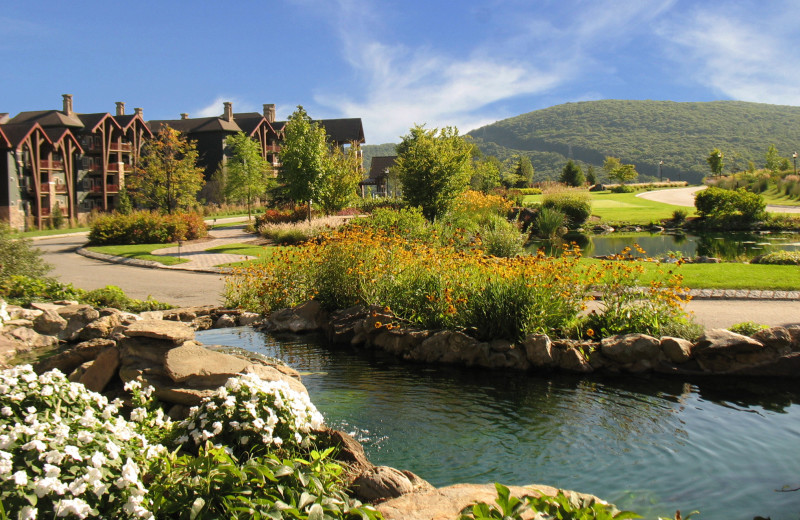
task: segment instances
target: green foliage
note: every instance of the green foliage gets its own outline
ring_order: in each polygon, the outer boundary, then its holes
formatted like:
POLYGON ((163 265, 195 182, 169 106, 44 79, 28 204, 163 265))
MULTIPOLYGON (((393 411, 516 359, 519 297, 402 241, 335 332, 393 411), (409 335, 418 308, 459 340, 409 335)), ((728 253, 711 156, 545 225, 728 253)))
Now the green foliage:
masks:
POLYGON ((706 159, 706 160, 711 170, 713 176, 720 176, 722 173, 724 165, 723 159, 724 155, 718 148, 714 148, 706 159))
POLYGON ((132 213, 133 209, 133 204, 129 195, 126 187, 122 186, 119 191, 118 196, 118 201, 116 211, 121 214, 126 215, 132 213))
POLYGON ((632 186, 623 184, 621 184, 613 187, 609 190, 613 193, 632 193, 636 192, 636 188, 632 186))
POLYGON ((630 164, 622 164, 619 158, 615 157, 607 156, 603 164, 603 169, 606 174, 611 180, 615 180, 622 184, 627 182, 636 180, 639 174, 636 170, 634 165, 630 164))
POLYGON ((514 223, 509 221, 504 217, 497 215, 491 215, 480 229, 480 235, 484 249, 488 255, 498 257, 511 258, 523 253, 526 240, 525 236, 514 223))
POLYGON ((53 268, 43 260, 41 251, 33 246, 31 240, 17 237, 7 224, 0 222, 0 280, 5 280, 10 277, 20 275, 34 277, 43 276, 53 268))
POLYGON ((128 215, 116 213, 99 216, 92 224, 89 236, 90 243, 97 245, 114 245, 166 243, 181 240, 191 240, 207 236, 207 227, 200 214, 179 212, 169 215, 163 215, 155 212, 143 211, 136 211, 128 215))
POLYGON ((686 221, 688 215, 688 211, 685 209, 675 209, 672 214, 672 219, 676 224, 680 224, 686 221))
POLYGON ((65 219, 60 203, 56 201, 53 208, 51 216, 51 224, 54 229, 60 229, 63 227, 65 219))
POLYGON ((550 239, 554 239, 564 234, 566 230, 567 219, 565 214, 557 209, 550 207, 541 207, 534 222, 536 233, 540 238, 550 239))
POLYGON ((318 201, 324 212, 329 215, 348 207, 357 197, 358 186, 362 178, 358 143, 352 143, 344 153, 340 148, 335 148, 328 158, 318 195, 318 201))
POLYGON ((770 170, 773 174, 777 174, 780 170, 782 159, 779 154, 774 144, 770 144, 766 153, 765 154, 765 169, 770 170))
POLYGON ((262 156, 259 144, 241 131, 236 134, 228 136, 225 141, 225 145, 229 149, 231 156, 224 167, 224 192, 227 200, 237 201, 244 201, 248 209, 248 217, 251 213, 251 208, 254 202, 263 198, 271 184, 271 167, 262 156))
POLYGON ((751 336, 761 330, 769 328, 767 325, 760 324, 750 321, 738 323, 729 327, 728 330, 732 332, 747 336, 751 336))
POLYGON ((411 240, 425 240, 431 238, 431 225, 423 215, 419 207, 397 209, 379 208, 375 209, 369 218, 362 218, 353 220, 351 225, 360 226, 377 231, 381 231, 411 240))
POLYGON ((194 142, 189 141, 176 130, 167 126, 146 142, 143 148, 138 167, 126 178, 130 197, 139 207, 171 213, 179 209, 189 209, 197 204, 196 196, 204 184, 203 169, 197 166, 198 153, 194 142))
POLYGON ((586 182, 591 186, 597 184, 597 180, 595 172, 595 169, 593 165, 589 165, 587 169, 586 178, 586 182))
POLYGON ((533 182, 535 171, 529 158, 523 155, 519 157, 517 165, 514 171, 517 181, 514 187, 521 188, 529 188, 533 182))
POLYGON ((495 502, 498 506, 491 506, 485 503, 477 503, 462 510, 458 520, 519 520, 529 517, 530 513, 536 513, 536 518, 544 520, 556 519, 563 520, 617 520, 641 518, 641 516, 628 511, 620 511, 613 506, 591 497, 585 497, 572 492, 566 492, 559 490, 556 496, 551 496, 537 493, 541 496, 525 496, 521 499, 511 496, 508 488, 496 482, 498 496, 495 502))
POLYGON ((289 119, 285 127, 285 134, 280 154, 281 166, 278 177, 279 181, 286 186, 288 197, 297 202, 304 202, 317 199, 320 191, 327 166, 328 148, 325 131, 318 123, 312 121, 302 106, 298 106, 289 119))
POLYGON ((500 186, 501 180, 501 171, 502 165, 497 158, 491 156, 479 158, 473 162, 473 173, 470 182, 472 189, 486 193, 500 186))
POLYGON ((695 207, 701 216, 713 219, 730 219, 736 217, 745 223, 754 222, 764 217, 766 205, 761 195, 749 192, 742 188, 732 191, 712 186, 695 194, 695 207))
POLYGON ((148 311, 168 309, 172 307, 171 305, 157 301, 149 297, 145 300, 140 300, 132 298, 126 295, 122 289, 116 286, 105 286, 107 287, 91 290, 79 295, 78 300, 82 303, 86 303, 98 308, 107 307, 113 308, 128 312, 139 313, 148 311))
POLYGON ((24 275, 12 275, 0 279, 0 296, 12 303, 19 305, 26 305, 33 301, 76 300, 83 294, 82 290, 74 288, 71 284, 63 284, 52 278, 43 278, 24 275))
POLYGON ((710 171, 705 159, 713 146, 729 151, 725 154, 731 159, 737 154, 742 168, 750 161, 762 165, 766 146, 773 142, 779 150, 795 149, 797 140, 793 129, 800 127, 800 107, 792 107, 732 101, 678 103, 669 101, 601 100, 564 104, 509 118, 469 132, 483 153, 496 155, 502 161, 517 155, 528 156, 536 170, 536 181, 557 180, 564 163, 570 158, 599 169, 606 155, 621 157, 635 165, 639 172, 658 175, 658 160, 664 160, 663 177, 699 183, 710 171))
POLYGON ((458 131, 455 127, 427 130, 422 126, 416 125, 397 147, 398 153, 396 168, 403 187, 403 198, 412 206, 420 206, 427 219, 433 220, 444 215, 453 204, 457 196, 467 190, 471 176, 471 157, 472 145, 458 135, 458 131))
POLYGON ((753 264, 780 265, 800 265, 800 251, 775 251, 758 256, 750 261, 753 264))
POLYGON ((563 184, 574 187, 579 187, 584 185, 586 181, 582 170, 579 164, 574 163, 571 159, 567 162, 562 170, 561 176, 559 180, 563 184))
POLYGON ((568 227, 572 229, 578 228, 588 219, 591 214, 591 198, 587 192, 574 190, 565 190, 544 194, 542 201, 542 208, 549 208, 557 210, 566 215, 568 222, 568 227))

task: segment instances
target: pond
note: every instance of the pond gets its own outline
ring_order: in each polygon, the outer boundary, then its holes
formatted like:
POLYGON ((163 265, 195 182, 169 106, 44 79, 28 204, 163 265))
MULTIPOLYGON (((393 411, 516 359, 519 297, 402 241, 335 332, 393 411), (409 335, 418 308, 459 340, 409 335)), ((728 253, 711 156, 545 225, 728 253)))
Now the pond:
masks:
POLYGON ((437 486, 463 483, 545 484, 592 493, 650 518, 701 509, 701 518, 751 519, 757 515, 778 519, 797 519, 800 512, 800 492, 778 492, 782 487, 800 487, 800 392, 796 384, 762 380, 689 381, 673 378, 538 376, 522 373, 406 364, 392 357, 362 351, 326 349, 315 336, 275 337, 246 328, 200 331, 196 338, 204 343, 236 346, 284 360, 300 372, 312 398, 330 426, 349 432, 361 441, 372 463, 408 469, 437 486))
MULTIPOLYGON (((580 246, 585 255, 596 256, 605 256, 619 253, 624 248, 637 244, 645 250, 649 256, 662 257, 671 252, 681 252, 684 257, 708 256, 730 261, 737 260, 750 259, 765 253, 778 250, 800 251, 800 234, 792 233, 748 233, 730 232, 723 233, 683 234, 661 233, 613 233, 602 235, 566 235, 565 240, 574 241, 580 246)), ((527 246, 529 251, 535 251, 543 246, 549 255, 560 249, 544 241, 533 241, 527 246)))

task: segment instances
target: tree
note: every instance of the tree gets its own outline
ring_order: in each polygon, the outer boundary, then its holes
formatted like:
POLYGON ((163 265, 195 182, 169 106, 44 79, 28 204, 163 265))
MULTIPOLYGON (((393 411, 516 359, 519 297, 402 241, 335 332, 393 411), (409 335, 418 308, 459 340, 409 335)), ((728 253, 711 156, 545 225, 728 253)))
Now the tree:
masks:
POLYGON ((42 260, 42 251, 34 246, 30 239, 17 237, 7 224, 0 222, 0 280, 7 280, 12 276, 20 275, 36 278, 45 276, 53 267, 42 260))
POLYGON ((590 185, 595 185, 597 182, 594 166, 593 165, 589 165, 587 170, 586 177, 586 182, 590 185))
POLYGON ((520 156, 515 173, 518 179, 516 187, 531 187, 534 176, 534 169, 529 158, 526 156, 520 156))
POLYGON ((769 170, 773 173, 778 173, 780 166, 781 158, 774 144, 770 144, 770 145, 765 155, 765 168, 769 170))
POLYGON ((281 163, 278 179, 285 187, 287 196, 297 202, 309 202, 309 219, 311 212, 310 202, 319 197, 323 179, 325 175, 329 153, 325 130, 317 123, 312 121, 302 106, 298 105, 297 109, 290 117, 284 129, 285 135, 280 154, 281 163))
POLYGON ((363 178, 363 170, 359 153, 358 143, 353 143, 345 152, 337 147, 327 156, 318 194, 319 203, 326 214, 330 214, 345 208, 350 204, 357 195, 358 186, 363 178))
POLYGON ((484 156, 473 161, 473 173, 470 182, 471 187, 475 190, 487 193, 492 189, 500 186, 501 172, 502 165, 497 157, 491 156, 484 156))
POLYGON ((721 175, 724 165, 723 159, 724 157, 723 153, 717 148, 714 148, 706 159, 712 172, 712 176, 717 176, 721 175))
POLYGON ((616 180, 622 184, 625 184, 625 182, 635 180, 639 175, 633 164, 622 164, 619 158, 607 156, 604 162, 603 169, 611 180, 616 180))
POLYGON ((560 182, 566 185, 576 187, 582 186, 585 182, 585 178, 581 167, 570 159, 565 165, 561 172, 560 182))
POLYGON ((455 127, 427 130, 423 126, 415 125, 397 147, 398 154, 396 166, 403 189, 403 198, 413 206, 420 206, 427 219, 433 220, 443 215, 451 206, 457 196, 467 190, 472 173, 471 154, 473 145, 458 135, 458 131, 455 127))
POLYGON ((188 208, 196 204, 196 195, 204 184, 203 169, 195 165, 198 155, 194 142, 190 142, 176 130, 166 126, 152 139, 145 144, 138 166, 128 180, 129 195, 137 205, 153 209, 165 210, 168 214, 179 208, 188 208))
POLYGON ((260 199, 266 192, 270 184, 270 166, 262 156, 259 144, 242 132, 226 137, 226 145, 232 154, 225 167, 225 176, 224 191, 225 195, 229 200, 246 201, 248 209, 248 219, 251 219, 251 208, 254 201, 260 199))

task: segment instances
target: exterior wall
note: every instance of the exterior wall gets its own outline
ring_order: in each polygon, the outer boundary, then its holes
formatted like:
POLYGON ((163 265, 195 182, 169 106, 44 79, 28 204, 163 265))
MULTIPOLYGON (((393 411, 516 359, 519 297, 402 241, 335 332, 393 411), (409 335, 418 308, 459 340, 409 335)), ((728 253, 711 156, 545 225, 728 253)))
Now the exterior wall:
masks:
POLYGON ((25 205, 21 196, 17 172, 17 165, 12 151, 2 151, 0 155, 0 194, 0 221, 7 222, 11 228, 21 231, 26 230, 26 219, 24 211, 25 205))

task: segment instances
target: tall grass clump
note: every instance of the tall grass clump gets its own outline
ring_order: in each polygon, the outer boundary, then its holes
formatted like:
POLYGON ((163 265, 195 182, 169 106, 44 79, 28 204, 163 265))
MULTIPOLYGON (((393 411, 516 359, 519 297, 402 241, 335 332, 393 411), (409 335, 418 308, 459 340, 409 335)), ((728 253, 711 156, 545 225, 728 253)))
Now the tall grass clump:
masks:
POLYGON ((534 222, 534 229, 536 233, 540 238, 549 239, 554 239, 563 235, 566 230, 567 218, 565 214, 557 209, 550 207, 541 207, 536 216, 534 222))
POLYGON ((566 215, 569 229, 575 229, 581 226, 591 215, 591 198, 585 190, 565 189, 545 193, 542 200, 542 207, 558 210, 566 215))
POLYGON ((301 243, 314 238, 321 234, 332 230, 344 224, 346 219, 339 217, 325 217, 309 221, 296 221, 284 223, 265 223, 258 226, 257 231, 264 237, 271 240, 278 245, 293 245, 301 243))

